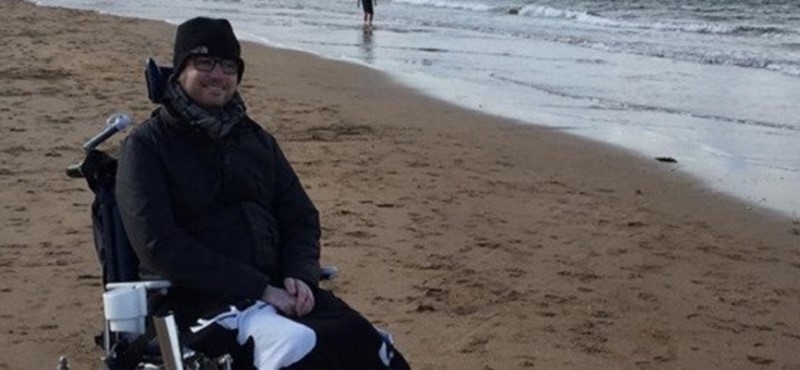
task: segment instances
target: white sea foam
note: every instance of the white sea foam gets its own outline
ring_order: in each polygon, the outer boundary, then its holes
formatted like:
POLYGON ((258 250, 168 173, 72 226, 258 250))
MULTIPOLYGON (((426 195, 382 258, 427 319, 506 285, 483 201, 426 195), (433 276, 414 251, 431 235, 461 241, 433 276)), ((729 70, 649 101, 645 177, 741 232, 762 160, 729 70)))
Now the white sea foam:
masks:
POLYGON ((497 8, 497 6, 493 6, 485 3, 477 2, 443 0, 393 0, 393 2, 400 4, 419 5, 433 7, 479 11, 483 12, 492 10, 497 8))
POLYGON ((681 22, 671 21, 635 22, 609 18, 583 11, 556 8, 548 6, 536 5, 526 5, 516 11, 519 15, 533 17, 563 18, 583 23, 618 28, 649 29, 653 30, 708 34, 750 34, 768 36, 790 33, 794 31, 775 26, 757 26, 730 24, 724 24, 709 22, 681 22))
POLYGON ((623 22, 605 18, 600 16, 588 13, 584 11, 579 11, 567 9, 561 9, 548 6, 532 5, 528 5, 523 7, 519 10, 519 14, 525 16, 539 17, 560 18, 574 20, 585 23, 615 27, 623 26, 623 22))

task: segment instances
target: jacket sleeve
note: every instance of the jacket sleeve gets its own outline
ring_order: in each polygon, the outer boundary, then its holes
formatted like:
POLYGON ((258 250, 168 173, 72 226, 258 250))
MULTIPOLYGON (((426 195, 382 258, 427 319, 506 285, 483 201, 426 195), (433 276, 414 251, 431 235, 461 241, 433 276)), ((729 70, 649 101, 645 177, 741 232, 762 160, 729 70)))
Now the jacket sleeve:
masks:
POLYGON ((119 159, 116 188, 116 195, 124 227, 131 243, 140 260, 154 272, 180 285, 209 292, 238 297, 260 299, 269 281, 267 277, 252 267, 210 249, 194 240, 176 224, 167 184, 167 173, 163 163, 159 158, 154 144, 144 136, 133 132, 123 143, 119 159))
POLYGON ((282 265, 286 276, 301 279, 314 288, 319 284, 320 232, 319 214, 313 203, 304 190, 296 174, 275 140, 270 137, 272 144, 273 155, 275 159, 276 195, 273 205, 273 214, 276 218, 280 232, 281 238, 282 265))

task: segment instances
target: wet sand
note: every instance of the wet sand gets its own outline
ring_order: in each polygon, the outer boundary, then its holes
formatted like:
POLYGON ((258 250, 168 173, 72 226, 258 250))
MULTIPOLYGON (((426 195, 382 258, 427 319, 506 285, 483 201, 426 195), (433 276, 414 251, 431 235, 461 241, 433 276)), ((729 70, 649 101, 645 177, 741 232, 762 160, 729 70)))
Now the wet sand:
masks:
MULTIPOLYGON (((242 89, 251 116, 276 135, 323 216, 323 262, 338 266, 342 274, 327 286, 394 335, 415 369, 585 369, 800 368, 800 289, 800 223, 705 189, 663 163, 543 128, 527 126, 442 103, 395 84, 376 71, 295 52, 245 44, 244 57, 247 63, 242 89)), ((92 240, 89 215, 92 194, 82 181, 66 178, 64 168, 82 157, 81 143, 103 128, 105 117, 121 109, 142 121, 153 107, 144 94, 143 63, 147 55, 169 64, 174 26, 63 9, 40 8, 18 0, 0 2, 0 38, 4 46, 0 78, 0 369, 53 368, 59 355, 67 355, 74 369, 97 368, 100 352, 93 344, 102 318, 100 272, 92 240)), ((121 137, 115 137, 104 147, 115 153, 121 137)))

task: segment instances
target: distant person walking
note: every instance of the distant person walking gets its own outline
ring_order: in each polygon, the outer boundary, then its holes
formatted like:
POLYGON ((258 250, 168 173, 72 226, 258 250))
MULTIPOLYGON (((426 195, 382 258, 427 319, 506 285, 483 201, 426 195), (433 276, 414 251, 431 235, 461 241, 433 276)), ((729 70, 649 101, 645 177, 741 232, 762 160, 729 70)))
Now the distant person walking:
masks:
POLYGON ((374 8, 377 4, 377 0, 356 0, 357 6, 360 4, 363 10, 364 16, 364 25, 371 27, 372 25, 373 16, 374 12, 374 8))

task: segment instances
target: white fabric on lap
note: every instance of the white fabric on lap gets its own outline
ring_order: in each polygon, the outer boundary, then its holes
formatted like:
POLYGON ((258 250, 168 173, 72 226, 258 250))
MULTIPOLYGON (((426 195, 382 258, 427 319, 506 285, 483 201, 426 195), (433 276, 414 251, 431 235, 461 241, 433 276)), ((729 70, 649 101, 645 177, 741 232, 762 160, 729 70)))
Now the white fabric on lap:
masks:
POLYGON ((274 306, 265 304, 261 307, 252 306, 243 312, 239 318, 239 332, 237 338, 240 344, 245 343, 249 337, 253 338, 255 344, 254 365, 260 370, 270 370, 283 368, 297 362, 312 350, 316 343, 316 336, 313 330, 308 327, 298 323, 278 314, 274 306))
POLYGON ((218 315, 208 320, 198 320, 198 325, 191 328, 194 333, 214 323, 230 330, 238 330, 237 341, 242 345, 252 336, 254 343, 254 366, 260 370, 276 370, 290 365, 300 360, 312 350, 316 343, 316 335, 312 329, 280 315, 273 306, 263 302, 259 302, 242 311, 232 306, 229 311, 218 315))

